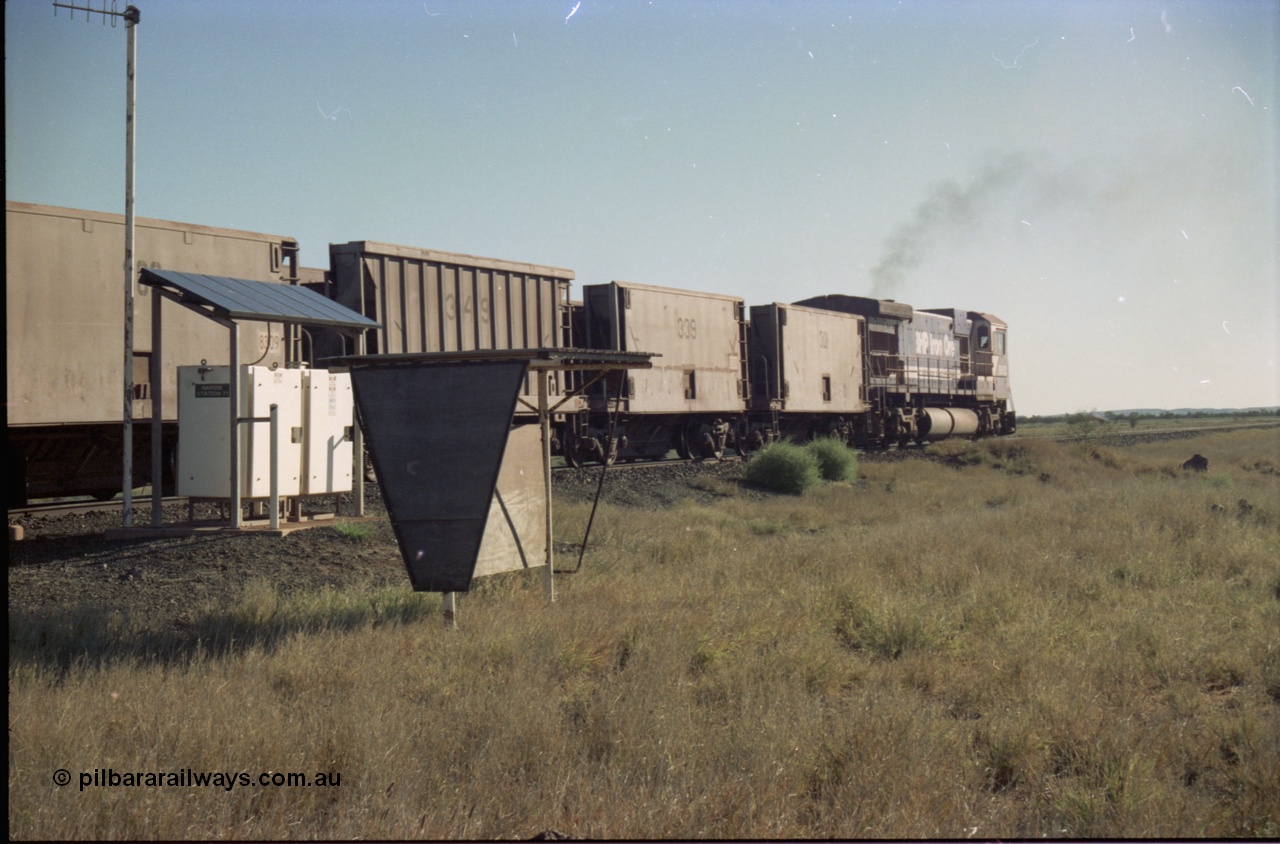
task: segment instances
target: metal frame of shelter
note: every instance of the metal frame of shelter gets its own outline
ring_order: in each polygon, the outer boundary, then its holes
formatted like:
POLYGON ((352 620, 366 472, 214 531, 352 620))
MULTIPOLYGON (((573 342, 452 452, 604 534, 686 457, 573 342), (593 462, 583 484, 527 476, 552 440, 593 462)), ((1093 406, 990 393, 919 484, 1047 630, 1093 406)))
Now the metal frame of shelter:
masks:
POLYGON ((562 407, 612 372, 652 368, 649 353, 547 348, 383 355, 360 355, 329 359, 327 365, 350 368, 361 423, 368 426, 370 453, 414 590, 442 592, 446 624, 454 625, 454 592, 468 591, 477 562, 484 528, 517 403, 536 413, 540 428, 543 492, 545 496, 545 583, 548 600, 554 603, 553 522, 551 495, 551 419, 562 407), (429 477, 413 468, 458 438, 468 438, 479 453, 472 461, 462 448, 454 451, 461 459, 429 477), (551 376, 567 372, 588 373, 582 384, 565 390, 553 405, 551 376), (536 380, 536 404, 518 394, 527 373, 536 380), (423 559, 428 546, 437 559, 423 559), (465 496, 471 504, 458 503, 465 496))
MULTIPOLYGON (((163 407, 161 391, 163 369, 162 348, 162 300, 168 299, 229 329, 230 378, 230 508, 230 528, 241 528, 240 425, 256 419, 240 417, 239 321, 277 322, 292 326, 307 325, 331 328, 355 339, 357 351, 364 351, 366 330, 379 328, 380 324, 309 289, 297 286, 147 268, 142 270, 139 282, 156 290, 152 302, 152 350, 150 362, 150 378, 152 386, 152 482, 151 527, 160 527, 162 514, 162 435, 163 407)), ((364 515, 363 472, 357 471, 355 483, 357 514, 364 515)), ((362 460, 362 437, 359 425, 353 420, 355 460, 362 460)))

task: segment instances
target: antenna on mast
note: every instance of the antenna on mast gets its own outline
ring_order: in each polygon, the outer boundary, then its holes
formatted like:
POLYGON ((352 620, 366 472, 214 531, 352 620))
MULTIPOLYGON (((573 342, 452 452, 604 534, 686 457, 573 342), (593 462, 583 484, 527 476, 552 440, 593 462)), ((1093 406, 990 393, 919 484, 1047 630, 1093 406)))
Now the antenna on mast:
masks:
MULTIPOLYGON (((113 29, 121 17, 125 22, 128 36, 127 41, 126 155, 125 170, 126 193, 125 202, 124 323, 123 382, 123 465, 122 470, 123 526, 132 526, 133 455, 134 349, 134 289, 136 284, 135 235, 134 205, 135 201, 136 28, 140 20, 140 10, 131 4, 118 12, 116 0, 111 0, 111 8, 107 9, 107 0, 101 0, 101 8, 94 9, 90 0, 83 0, 86 5, 54 1, 53 5, 56 18, 58 8, 69 9, 73 21, 75 11, 85 11, 87 23, 96 14, 102 16, 103 24, 110 18, 113 29)), ((160 490, 153 490, 152 504, 154 522, 159 514, 160 490)), ((153 406, 153 430, 159 425, 160 410, 153 406)), ((158 435, 152 446, 153 460, 158 460, 158 435)))
MULTIPOLYGON (((131 8, 135 16, 131 23, 137 23, 136 8, 130 6, 123 12, 117 10, 117 0, 110 0, 110 9, 107 8, 107 0, 101 0, 101 8, 96 9, 89 5, 80 6, 69 3, 54 2, 54 16, 58 17, 58 8, 64 8, 70 10, 71 21, 75 19, 75 11, 86 11, 86 22, 89 22, 94 14, 101 15, 104 26, 110 18, 111 28, 117 28, 118 18, 124 17, 128 21, 131 8)), ((87 4, 91 0, 85 0, 87 4)))

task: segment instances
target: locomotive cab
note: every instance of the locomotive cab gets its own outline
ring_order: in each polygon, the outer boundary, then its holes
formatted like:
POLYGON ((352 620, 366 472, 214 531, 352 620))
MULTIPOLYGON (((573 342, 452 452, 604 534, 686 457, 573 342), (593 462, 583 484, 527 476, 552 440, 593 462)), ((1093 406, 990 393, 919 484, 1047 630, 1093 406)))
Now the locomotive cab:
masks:
POLYGON ((970 343, 972 351, 972 382, 978 404, 990 410, 989 424, 992 431, 999 434, 1013 433, 1016 429, 1016 415, 1011 406, 1012 402, 1009 378, 1007 324, 995 316, 979 312, 969 312, 968 316, 972 327, 970 343))

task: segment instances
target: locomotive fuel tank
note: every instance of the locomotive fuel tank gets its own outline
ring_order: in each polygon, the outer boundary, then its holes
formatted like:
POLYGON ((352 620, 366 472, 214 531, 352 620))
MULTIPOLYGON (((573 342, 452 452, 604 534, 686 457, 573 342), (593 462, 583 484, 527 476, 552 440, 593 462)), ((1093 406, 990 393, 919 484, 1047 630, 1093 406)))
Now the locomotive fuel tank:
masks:
POLYGON ((952 436, 973 435, 979 430, 979 416, 974 410, 963 408, 943 408, 927 407, 920 410, 920 439, 937 440, 952 436))

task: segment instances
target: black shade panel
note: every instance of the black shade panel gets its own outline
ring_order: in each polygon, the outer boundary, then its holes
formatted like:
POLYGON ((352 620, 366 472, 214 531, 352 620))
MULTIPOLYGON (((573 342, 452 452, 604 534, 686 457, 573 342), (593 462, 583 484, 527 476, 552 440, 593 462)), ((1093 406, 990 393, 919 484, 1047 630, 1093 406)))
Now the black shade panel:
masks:
POLYGON ((356 367, 351 372, 355 396, 373 463, 412 585, 416 591, 461 592, 469 591, 505 449, 517 397, 527 366, 525 359, 473 363, 356 367))

